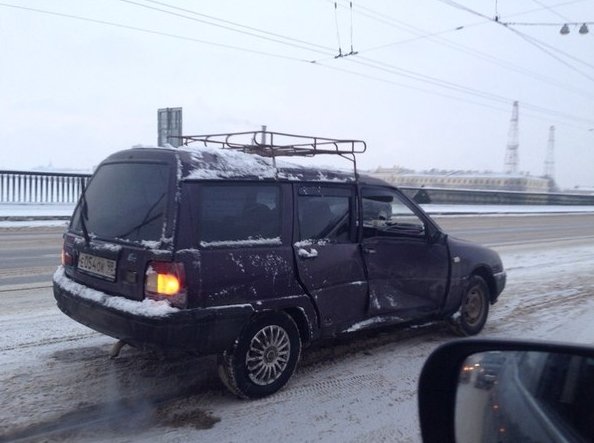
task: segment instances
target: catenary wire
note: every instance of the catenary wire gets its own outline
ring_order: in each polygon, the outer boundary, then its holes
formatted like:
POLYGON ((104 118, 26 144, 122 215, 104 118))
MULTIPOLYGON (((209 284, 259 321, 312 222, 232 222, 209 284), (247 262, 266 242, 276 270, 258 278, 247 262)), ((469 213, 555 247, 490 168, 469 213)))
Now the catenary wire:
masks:
MULTIPOLYGON (((417 81, 426 82, 442 88, 457 90, 458 92, 467 93, 489 99, 494 100, 501 100, 501 98, 478 90, 466 87, 411 71, 400 68, 390 65, 386 65, 378 67, 368 64, 367 66, 373 69, 385 69, 386 68, 394 70, 391 74, 400 75, 417 81)), ((275 42, 304 49, 313 50, 309 48, 304 48, 300 45, 296 45, 274 39, 271 39, 275 42)), ((338 33, 338 20, 336 16, 337 33, 339 45, 339 56, 343 55, 340 41, 340 36, 338 33)), ((145 7, 146 6, 131 0, 119 0, 134 5, 145 7)), ((173 15, 188 19, 194 20, 194 18, 179 14, 173 13, 173 15)), ((148 6, 149 9, 154 9, 168 14, 172 14, 170 11, 166 11, 148 6)), ((380 64, 382 63, 368 58, 367 63, 375 63, 380 64)), ((579 117, 571 116, 566 116, 565 118, 581 119, 579 117)), ((335 13, 337 13, 336 5, 335 1, 335 13)), ((509 99, 502 98, 507 102, 509 99)), ((162 1, 158 3, 164 4, 162 1)), ((562 117, 560 114, 556 116, 562 117)))
POLYGON ((305 61, 301 58, 286 55, 267 52, 244 47, 220 43, 191 37, 144 28, 92 18, 46 10, 5 3, 1 2, 0 6, 3 7, 18 9, 25 11, 38 13, 53 16, 98 24, 117 28, 135 31, 153 35, 161 36, 203 44, 222 48, 240 51, 265 56, 300 62, 305 61))
MULTIPOLYGON (((140 3, 132 0, 120 0, 121 2, 144 8, 151 10, 197 22, 210 25, 216 27, 234 32, 235 32, 272 42, 307 50, 313 50, 313 48, 300 44, 287 42, 274 38, 263 35, 257 34, 253 32, 245 31, 225 25, 209 22, 209 21, 175 12, 140 3)), ((320 52, 318 49, 316 52, 320 52)))
MULTIPOLYGON (((151 34, 173 38, 230 49, 293 61, 304 62, 308 61, 301 58, 294 57, 246 48, 209 41, 158 31, 101 20, 73 15, 10 4, 0 2, 0 6, 9 7, 32 12, 84 21, 130 30, 151 34)), ((464 93, 477 96, 486 100, 486 93, 474 94, 468 88, 453 84, 454 86, 445 87, 464 93)), ((423 79, 413 78, 415 80, 433 84, 443 87, 439 82, 446 84, 448 83, 438 80, 427 81, 423 79)), ((407 88, 418 90, 423 90, 414 86, 388 81, 387 82, 407 88)), ((342 69, 337 70, 365 77, 365 74, 342 69)), ((442 94, 436 91, 424 90, 424 92, 431 93, 452 98, 454 97, 442 94)), ((476 104, 487 107, 494 108, 483 103, 473 102, 476 104)), ((553 112, 542 107, 543 113, 553 112)), ((461 98, 456 99, 470 103, 472 102, 461 98)), ((512 102, 512 99, 507 99, 508 104, 512 102)), ((371 78, 378 79, 368 75, 367 78, 371 78)))
POLYGON ((557 16, 566 21, 571 21, 551 7, 545 4, 539 0, 531 0, 535 3, 541 6, 553 14, 557 16))
MULTIPOLYGON (((407 43, 423 38, 427 38, 435 43, 449 47, 454 50, 468 54, 476 58, 482 59, 508 70, 522 74, 579 95, 583 97, 586 96, 594 99, 594 95, 590 92, 572 86, 555 79, 542 74, 514 64, 484 52, 452 41, 442 37, 438 37, 439 34, 467 28, 468 24, 463 26, 448 30, 435 33, 427 33, 423 30, 414 26, 384 15, 365 7, 359 6, 356 8, 365 12, 358 11, 360 14, 369 18, 404 31, 417 35, 419 37, 406 40, 400 42, 407 43)), ((372 50, 388 47, 399 42, 395 43, 376 47, 359 51, 359 54, 368 52, 372 50)), ((493 20, 486 16, 486 20, 480 23, 487 23, 493 20)), ((512 15, 524 14, 522 13, 517 13, 512 15)), ((567 53, 566 56, 571 57, 567 53)))
POLYGON ((168 3, 156 0, 143 0, 147 3, 158 4, 156 5, 164 6, 171 9, 180 11, 219 22, 267 35, 310 46, 316 48, 324 50, 332 51, 333 48, 325 46, 288 36, 276 33, 250 26, 213 16, 188 9, 179 7, 168 3))
MULTIPOLYGON (((461 93, 465 93, 486 99, 498 101, 510 102, 510 99, 498 96, 478 90, 460 85, 433 77, 396 67, 392 65, 383 64, 375 60, 369 59, 362 61, 357 61, 356 63, 375 69, 383 70, 389 73, 402 76, 413 80, 427 83, 450 90, 454 90, 461 93)), ((569 119, 586 120, 579 117, 558 114, 556 111, 549 111, 556 114, 556 116, 569 119)), ((304 49, 301 45, 295 45, 285 42, 279 42, 285 45, 298 47, 304 49)), ((129 0, 120 0, 135 5, 139 5, 137 2, 129 0)), ((342 55, 341 46, 339 46, 339 55, 342 55)), ((173 14, 185 18, 190 18, 179 14, 173 14)), ((163 11, 157 8, 159 12, 170 13, 167 11, 163 11)), ((338 31, 338 21, 337 23, 337 33, 338 31)), ((156 8, 149 7, 151 10, 156 8)), ((589 123, 592 121, 585 120, 589 123)), ((304 48, 310 50, 314 49, 304 48)), ((278 42, 278 40, 273 41, 278 42)))
POLYGON ((504 27, 506 29, 510 30, 530 44, 563 64, 593 82, 594 78, 590 76, 554 54, 551 50, 547 50, 544 46, 542 42, 506 25, 506 24, 493 19, 485 15, 466 6, 451 0, 436 0, 442 3, 467 12, 474 15, 484 18, 504 27))

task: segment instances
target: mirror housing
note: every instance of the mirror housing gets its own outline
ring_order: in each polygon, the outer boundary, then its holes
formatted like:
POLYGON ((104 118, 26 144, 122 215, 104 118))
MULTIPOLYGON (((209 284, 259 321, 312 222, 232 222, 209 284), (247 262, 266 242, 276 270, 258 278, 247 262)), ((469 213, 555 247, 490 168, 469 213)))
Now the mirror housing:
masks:
POLYGON ((425 363, 420 376, 418 394, 420 423, 423 441, 427 443, 456 442, 456 395, 458 390, 461 370, 467 358, 471 355, 497 351, 526 352, 537 352, 566 355, 594 359, 594 348, 585 346, 556 343, 549 343, 530 341, 515 341, 492 339, 463 339, 444 344, 436 349, 429 357, 425 363))
POLYGON ((445 233, 441 231, 435 227, 429 224, 427 226, 428 230, 427 230, 429 242, 433 244, 439 243, 441 241, 446 241, 448 234, 445 233))

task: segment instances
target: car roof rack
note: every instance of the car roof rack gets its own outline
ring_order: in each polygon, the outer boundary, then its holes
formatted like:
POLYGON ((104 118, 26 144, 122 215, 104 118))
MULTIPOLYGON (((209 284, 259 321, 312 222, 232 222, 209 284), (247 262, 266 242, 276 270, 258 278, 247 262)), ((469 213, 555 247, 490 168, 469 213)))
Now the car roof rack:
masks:
POLYGON ((206 146, 217 146, 223 149, 230 149, 259 155, 265 157, 272 158, 274 167, 276 168, 276 157, 312 157, 318 155, 337 155, 352 162, 356 179, 358 177, 356 155, 366 152, 366 143, 361 140, 351 140, 299 135, 262 130, 220 134, 198 135, 170 136, 170 138, 181 139, 182 144, 186 145, 196 142, 201 142, 206 146))

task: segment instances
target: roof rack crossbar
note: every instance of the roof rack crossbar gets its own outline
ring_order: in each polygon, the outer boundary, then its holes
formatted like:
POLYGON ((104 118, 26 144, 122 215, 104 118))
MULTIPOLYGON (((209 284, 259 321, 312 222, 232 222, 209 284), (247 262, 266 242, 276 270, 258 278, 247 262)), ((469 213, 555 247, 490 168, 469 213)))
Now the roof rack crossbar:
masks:
POLYGON ((247 153, 251 153, 266 157, 272 158, 274 166, 276 166, 276 157, 312 157, 316 155, 337 155, 353 163, 355 177, 358 178, 356 163, 356 155, 366 152, 366 143, 361 140, 335 139, 323 137, 307 136, 269 131, 253 131, 217 134, 174 136, 170 138, 181 139, 183 146, 191 143, 200 142, 205 146, 217 146, 223 149, 239 150, 247 153))

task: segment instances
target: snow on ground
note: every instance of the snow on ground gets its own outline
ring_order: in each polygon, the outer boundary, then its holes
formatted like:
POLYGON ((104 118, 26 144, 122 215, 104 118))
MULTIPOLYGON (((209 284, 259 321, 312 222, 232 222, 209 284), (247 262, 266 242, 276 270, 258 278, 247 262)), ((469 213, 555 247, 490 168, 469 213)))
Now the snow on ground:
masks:
POLYGON ((519 214, 558 213, 590 213, 594 212, 594 206, 574 206, 552 205, 452 205, 430 204, 425 204, 420 206, 429 214, 519 214))
POLYGON ((41 216, 50 217, 60 217, 58 216, 69 217, 72 215, 75 205, 73 204, 10 204, 2 203, 0 206, 0 219, 3 217, 43 217, 41 216))
MULTIPOLYGON (((3 391, 0 412, 0 436, 29 438, 32 442, 40 435, 51 441, 211 441, 222 442, 243 441, 420 442, 417 414, 416 386, 421 367, 428 354, 438 345, 454 338, 441 324, 361 334, 306 351, 301 366, 286 388, 273 396, 256 401, 240 401, 225 390, 216 375, 216 359, 182 357, 162 359, 150 353, 126 347, 118 359, 110 360, 107 355, 114 340, 94 332, 68 319, 56 309, 50 288, 25 289, 11 288, 0 293, 3 308, 0 312, 0 383, 3 391)), ((497 247, 508 270, 508 284, 498 303, 493 306, 483 336, 594 343, 594 239, 586 239, 497 247)))
POLYGON ((56 226, 66 226, 69 218, 73 213, 75 205, 71 204, 8 204, 2 203, 0 206, 0 228, 40 227, 45 226, 55 227, 56 226))

